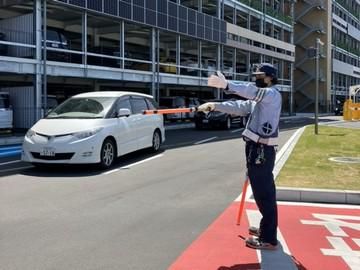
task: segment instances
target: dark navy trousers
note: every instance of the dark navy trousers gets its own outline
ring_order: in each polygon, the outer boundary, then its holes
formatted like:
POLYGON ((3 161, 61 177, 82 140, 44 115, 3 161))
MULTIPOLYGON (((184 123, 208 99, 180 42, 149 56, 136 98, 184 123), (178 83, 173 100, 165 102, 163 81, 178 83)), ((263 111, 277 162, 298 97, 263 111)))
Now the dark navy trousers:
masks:
POLYGON ((269 243, 276 245, 277 243, 277 234, 278 218, 277 213, 276 192, 273 174, 272 172, 274 167, 276 154, 275 147, 260 144, 250 141, 246 141, 246 151, 248 175, 250 180, 250 184, 252 188, 254 198, 262 217, 261 221, 259 225, 260 231, 260 240, 269 243))

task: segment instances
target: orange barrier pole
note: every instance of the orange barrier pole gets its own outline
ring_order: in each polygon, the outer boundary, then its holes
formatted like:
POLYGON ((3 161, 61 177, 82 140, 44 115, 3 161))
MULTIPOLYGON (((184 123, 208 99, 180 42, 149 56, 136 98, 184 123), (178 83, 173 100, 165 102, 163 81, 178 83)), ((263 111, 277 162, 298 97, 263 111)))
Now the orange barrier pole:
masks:
POLYGON ((247 190, 247 188, 249 184, 249 180, 248 175, 243 185, 242 195, 239 208, 237 219, 237 225, 240 225, 240 223, 244 207, 245 202, 245 198, 247 190))
POLYGON ((156 114, 167 114, 180 113, 184 113, 195 112, 197 110, 194 106, 194 108, 183 108, 167 109, 149 110, 145 110, 144 109, 143 114, 147 115, 156 114))

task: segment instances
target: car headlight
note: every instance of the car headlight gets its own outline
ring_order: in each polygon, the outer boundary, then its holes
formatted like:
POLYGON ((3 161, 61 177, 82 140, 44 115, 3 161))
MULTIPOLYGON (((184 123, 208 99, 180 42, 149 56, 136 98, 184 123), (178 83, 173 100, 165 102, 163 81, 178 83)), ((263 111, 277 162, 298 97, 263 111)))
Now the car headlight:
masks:
POLYGON ((31 138, 36 135, 36 132, 31 129, 29 129, 25 135, 27 138, 31 138))
POLYGON ((72 134, 72 135, 78 139, 84 139, 92 136, 101 131, 104 128, 97 128, 95 129, 94 129, 86 131, 76 133, 72 134))

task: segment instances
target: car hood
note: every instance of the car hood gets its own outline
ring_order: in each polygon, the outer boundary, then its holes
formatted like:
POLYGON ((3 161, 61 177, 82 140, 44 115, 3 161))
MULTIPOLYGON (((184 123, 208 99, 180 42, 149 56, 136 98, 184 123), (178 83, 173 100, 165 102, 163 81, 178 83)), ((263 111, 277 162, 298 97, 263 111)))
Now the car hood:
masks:
POLYGON ((104 126, 104 119, 41 119, 31 128, 34 132, 46 135, 54 136, 57 135, 62 135, 85 131, 95 129, 93 128, 104 126))

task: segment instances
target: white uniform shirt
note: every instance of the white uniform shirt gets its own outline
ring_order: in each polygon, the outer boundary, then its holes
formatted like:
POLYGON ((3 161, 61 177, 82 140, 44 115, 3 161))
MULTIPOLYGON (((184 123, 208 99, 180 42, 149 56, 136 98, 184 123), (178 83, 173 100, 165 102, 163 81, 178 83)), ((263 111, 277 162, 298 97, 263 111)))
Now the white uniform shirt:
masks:
POLYGON ((257 88, 254 84, 248 83, 237 83, 229 82, 227 93, 236 94, 249 100, 243 101, 228 101, 221 103, 216 103, 215 110, 231 114, 243 116, 250 114, 250 118, 242 135, 253 141, 269 145, 278 145, 278 129, 281 110, 282 100, 281 94, 275 86, 273 86, 266 88, 257 88))

